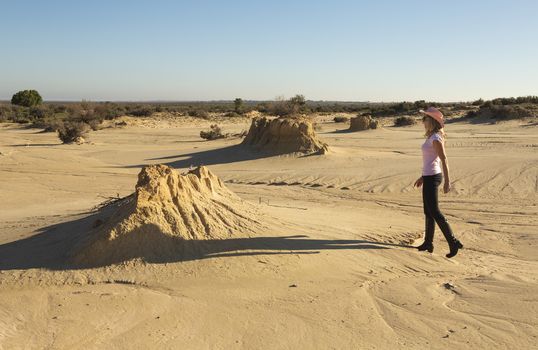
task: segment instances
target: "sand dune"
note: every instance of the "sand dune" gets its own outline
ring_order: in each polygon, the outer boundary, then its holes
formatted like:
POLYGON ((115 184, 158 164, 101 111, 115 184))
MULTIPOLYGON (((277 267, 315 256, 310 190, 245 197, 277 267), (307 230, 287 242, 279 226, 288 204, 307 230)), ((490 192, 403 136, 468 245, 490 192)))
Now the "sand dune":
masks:
MULTIPOLYGON (((456 123, 448 124, 447 148, 454 185, 452 193, 440 196, 441 206, 465 248, 452 260, 444 258, 448 248, 437 229, 434 254, 420 253, 410 247, 420 241, 424 229, 420 193, 411 186, 420 173, 421 126, 398 128, 381 125, 375 130, 348 133, 346 125, 319 121, 318 137, 331 146, 329 154, 272 156, 242 147, 239 138, 205 142, 197 136, 206 124, 143 123, 91 133, 89 143, 82 145, 61 145, 54 135, 0 123, 0 345, 0 349, 44 348, 65 349, 227 348, 314 349, 447 349, 535 349, 538 337, 538 196, 537 127, 512 121, 493 125, 456 123), (69 258, 104 213, 87 211, 109 197, 131 195, 142 165, 165 164, 183 173, 191 166, 203 165, 223 182, 217 188, 218 197, 246 218, 222 226, 192 240, 194 254, 159 253, 161 246, 151 254, 119 255, 114 264, 107 264, 115 249, 111 249, 98 267, 84 268, 69 258), (250 221, 261 222, 253 230, 250 221)), ((222 125, 230 132, 248 129, 248 121, 222 125)), ((117 221, 103 222, 96 230, 109 233, 117 221)), ((210 202, 200 196, 200 206, 207 208, 210 202)), ((152 207, 156 214, 162 207, 152 207)))

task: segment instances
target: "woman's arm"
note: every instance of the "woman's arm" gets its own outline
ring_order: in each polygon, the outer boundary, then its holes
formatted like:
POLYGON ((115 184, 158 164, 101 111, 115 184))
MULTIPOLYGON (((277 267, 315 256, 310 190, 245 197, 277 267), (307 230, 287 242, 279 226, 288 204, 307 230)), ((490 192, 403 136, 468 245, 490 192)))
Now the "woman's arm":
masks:
POLYGON ((449 192, 451 188, 450 183, 450 179, 448 162, 445 151, 444 146, 444 144, 436 140, 433 141, 433 146, 437 153, 442 163, 444 178, 444 193, 448 193, 449 192))

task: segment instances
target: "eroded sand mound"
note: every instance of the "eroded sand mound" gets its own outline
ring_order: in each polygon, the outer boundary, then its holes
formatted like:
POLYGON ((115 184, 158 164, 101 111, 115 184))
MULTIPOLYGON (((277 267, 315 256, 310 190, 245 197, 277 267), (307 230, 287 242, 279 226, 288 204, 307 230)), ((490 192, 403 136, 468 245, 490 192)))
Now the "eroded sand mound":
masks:
POLYGON ((359 131, 371 129, 376 129, 378 126, 379 122, 371 117, 367 115, 362 115, 350 119, 350 126, 349 130, 352 131, 359 131))
POLYGON ((328 145, 318 139, 311 122, 303 118, 282 118, 270 119, 263 117, 253 119, 248 133, 242 144, 250 146, 256 149, 265 151, 276 154, 295 153, 316 154, 325 154, 328 150, 328 145))
POLYGON ((181 254, 190 253, 185 249, 191 249, 206 240, 222 239, 252 232, 258 227, 253 208, 225 187, 222 181, 203 166, 184 174, 165 165, 151 165, 143 168, 139 174, 135 193, 118 203, 116 209, 104 208, 112 212, 101 222, 97 221, 94 230, 89 235, 87 241, 83 242, 74 252, 74 261, 81 264, 92 265, 109 264, 139 257, 149 260, 167 261, 167 259, 181 260, 181 254))

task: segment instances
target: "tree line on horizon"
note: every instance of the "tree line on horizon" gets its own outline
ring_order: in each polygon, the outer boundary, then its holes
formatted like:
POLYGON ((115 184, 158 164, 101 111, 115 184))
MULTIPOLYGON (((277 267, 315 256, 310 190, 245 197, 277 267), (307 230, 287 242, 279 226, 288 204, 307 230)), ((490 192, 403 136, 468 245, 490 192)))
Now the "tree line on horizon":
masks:
POLYGON ((536 109, 528 106, 538 106, 538 96, 529 96, 498 98, 486 101, 480 99, 469 102, 441 103, 422 100, 387 103, 310 101, 302 95, 298 94, 288 99, 278 98, 273 101, 250 101, 237 98, 232 101, 165 102, 146 103, 128 102, 92 102, 88 101, 74 102, 45 102, 37 90, 22 90, 13 95, 10 103, 0 103, 0 122, 14 122, 61 133, 61 129, 82 128, 96 130, 104 120, 112 120, 120 116, 148 117, 155 113, 165 112, 205 119, 210 119, 212 114, 219 114, 225 117, 241 117, 250 112, 255 111, 263 114, 283 117, 304 114, 354 113, 358 115, 369 115, 373 117, 412 115, 418 113, 418 110, 433 106, 447 110, 452 109, 466 112, 465 117, 489 116, 494 119, 509 119, 522 118, 536 115, 536 109))

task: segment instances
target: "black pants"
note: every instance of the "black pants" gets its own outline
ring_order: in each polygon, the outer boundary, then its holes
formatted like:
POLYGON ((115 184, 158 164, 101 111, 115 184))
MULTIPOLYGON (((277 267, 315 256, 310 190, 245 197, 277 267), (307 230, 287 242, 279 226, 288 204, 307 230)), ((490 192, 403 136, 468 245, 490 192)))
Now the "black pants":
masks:
POLYGON ((441 183, 443 178, 441 173, 430 176, 423 176, 423 202, 425 217, 425 243, 432 243, 435 229, 435 222, 439 226, 446 239, 449 244, 457 242, 457 240, 454 236, 449 224, 441 212, 438 205, 438 188, 441 183))

